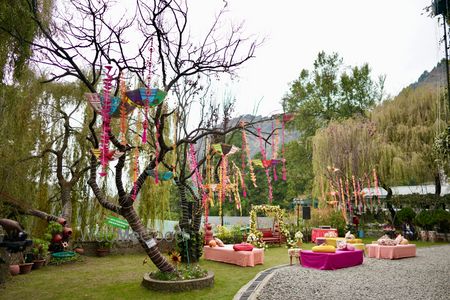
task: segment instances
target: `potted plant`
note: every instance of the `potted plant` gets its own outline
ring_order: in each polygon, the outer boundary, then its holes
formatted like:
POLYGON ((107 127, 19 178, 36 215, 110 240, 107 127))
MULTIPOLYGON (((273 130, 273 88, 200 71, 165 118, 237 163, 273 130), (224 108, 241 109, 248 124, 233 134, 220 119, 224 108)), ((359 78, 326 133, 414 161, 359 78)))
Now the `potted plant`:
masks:
POLYGON ((33 260, 34 266, 33 264, 33 269, 38 269, 42 267, 45 263, 48 252, 49 244, 51 244, 47 241, 40 239, 33 239, 33 249, 32 247, 33 260))
MULTIPOLYGON (((25 260, 23 253, 21 253, 20 258, 19 268, 20 270, 20 274, 26 274, 30 273, 34 263, 31 260, 33 259, 27 260, 25 260)), ((27 257, 29 257, 28 255, 27 257)))
POLYGON ((97 247, 96 251, 98 256, 102 257, 107 255, 109 254, 114 242, 113 240, 114 238, 114 234, 112 233, 104 233, 98 236, 97 247))

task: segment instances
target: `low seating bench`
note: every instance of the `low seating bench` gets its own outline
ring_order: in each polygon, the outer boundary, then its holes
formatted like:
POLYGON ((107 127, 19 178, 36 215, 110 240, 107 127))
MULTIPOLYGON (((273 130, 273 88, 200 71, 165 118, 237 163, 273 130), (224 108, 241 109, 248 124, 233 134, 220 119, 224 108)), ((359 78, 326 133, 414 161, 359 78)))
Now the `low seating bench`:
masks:
POLYGON ((340 251, 338 250, 334 253, 313 252, 310 250, 301 250, 300 255, 300 262, 303 267, 305 267, 323 270, 333 270, 355 266, 363 264, 363 250, 345 251, 340 251))
POLYGON ((259 228, 258 230, 262 232, 263 236, 262 238, 263 242, 267 243, 268 244, 277 244, 281 245, 281 244, 286 241, 279 231, 275 231, 271 229, 273 228, 259 228))
POLYGON ((387 246, 375 244, 366 244, 367 253, 368 257, 382 259, 396 259, 416 256, 416 245, 414 244, 401 245, 391 246, 387 246))
POLYGON ((250 266, 252 267, 258 264, 264 264, 264 249, 255 248, 251 251, 236 251, 233 249, 233 245, 228 244, 223 247, 214 247, 204 246, 204 257, 206 260, 210 260, 228 263, 237 265, 242 266, 250 266))

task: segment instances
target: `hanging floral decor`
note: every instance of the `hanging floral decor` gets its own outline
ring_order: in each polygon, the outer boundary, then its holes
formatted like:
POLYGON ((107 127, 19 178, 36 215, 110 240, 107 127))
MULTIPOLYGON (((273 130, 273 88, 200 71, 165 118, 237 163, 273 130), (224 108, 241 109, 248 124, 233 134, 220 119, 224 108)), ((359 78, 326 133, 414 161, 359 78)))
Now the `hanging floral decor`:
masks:
MULTIPOLYGON (((259 143, 262 156, 263 160, 262 160, 266 175, 268 184, 268 186, 269 192, 268 190, 269 203, 272 203, 273 195, 273 190, 271 182, 270 172, 269 169, 269 165, 267 162, 266 157, 266 153, 263 145, 261 132, 261 128, 257 128, 259 143)), ((271 166, 271 161, 270 164, 271 166)))

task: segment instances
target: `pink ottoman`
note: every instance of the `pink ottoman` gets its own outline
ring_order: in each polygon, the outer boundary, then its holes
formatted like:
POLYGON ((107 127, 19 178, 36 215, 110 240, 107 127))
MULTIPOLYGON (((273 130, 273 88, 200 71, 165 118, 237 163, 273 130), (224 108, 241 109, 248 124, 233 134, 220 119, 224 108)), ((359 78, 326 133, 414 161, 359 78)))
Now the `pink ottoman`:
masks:
POLYGON ((204 252, 204 259, 228 263, 237 265, 242 266, 254 266, 257 264, 264 264, 264 250, 262 249, 255 248, 251 251, 236 251, 233 249, 233 245, 226 245, 223 247, 213 247, 205 246, 203 250, 204 252))

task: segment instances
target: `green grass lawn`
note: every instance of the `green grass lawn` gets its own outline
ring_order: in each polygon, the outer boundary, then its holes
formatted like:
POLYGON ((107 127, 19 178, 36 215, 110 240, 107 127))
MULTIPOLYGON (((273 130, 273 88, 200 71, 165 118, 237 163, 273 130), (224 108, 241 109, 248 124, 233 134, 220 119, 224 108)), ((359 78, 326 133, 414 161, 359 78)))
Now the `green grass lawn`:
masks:
MULTIPOLYGON (((200 266, 215 273, 215 282, 214 287, 201 290, 178 293, 163 293, 150 291, 140 286, 144 272, 155 270, 155 266, 143 265, 144 255, 117 255, 100 258, 94 257, 83 257, 82 261, 70 264, 55 266, 47 266, 41 269, 33 271, 29 274, 16 276, 7 282, 5 288, 0 290, 0 299, 142 299, 146 298, 157 299, 177 299, 181 300, 198 299, 232 299, 239 289, 249 281, 259 272, 271 267, 290 263, 286 247, 271 247, 265 253, 265 264, 252 267, 243 267, 217 262, 201 260, 200 266)), ((444 244, 442 243, 413 242, 419 247, 444 244)), ((313 245, 305 242, 303 249, 310 249, 313 245)), ((374 239, 366 238, 363 243, 369 243, 374 239)))

